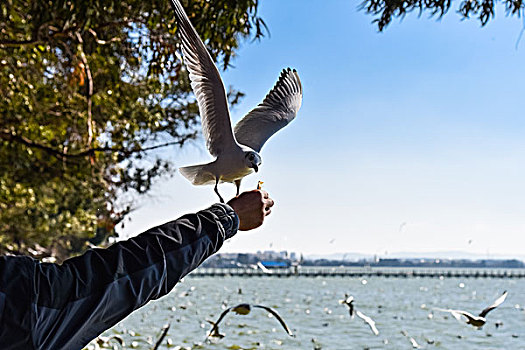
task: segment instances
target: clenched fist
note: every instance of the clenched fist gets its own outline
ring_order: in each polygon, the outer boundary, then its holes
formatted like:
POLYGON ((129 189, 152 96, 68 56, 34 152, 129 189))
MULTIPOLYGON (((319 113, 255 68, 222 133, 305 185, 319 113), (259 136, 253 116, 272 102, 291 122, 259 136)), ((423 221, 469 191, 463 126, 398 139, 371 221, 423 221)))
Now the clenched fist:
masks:
POLYGON ((227 204, 231 206, 238 215, 240 223, 239 230, 244 231, 256 228, 262 225, 266 216, 271 213, 271 208, 274 204, 274 202, 269 196, 267 192, 263 190, 251 190, 253 191, 243 192, 238 196, 230 200, 227 204))

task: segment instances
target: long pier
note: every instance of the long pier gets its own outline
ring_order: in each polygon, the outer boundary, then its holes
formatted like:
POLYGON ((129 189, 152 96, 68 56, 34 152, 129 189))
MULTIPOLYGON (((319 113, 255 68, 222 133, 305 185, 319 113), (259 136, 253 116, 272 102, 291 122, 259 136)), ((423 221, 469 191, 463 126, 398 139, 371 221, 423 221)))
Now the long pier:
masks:
POLYGON ((412 278, 416 277, 425 278, 525 278, 525 269, 481 268, 414 268, 360 267, 315 267, 293 266, 289 268, 260 269, 250 268, 199 268, 193 271, 189 276, 198 277, 293 277, 354 277, 358 278, 367 277, 402 278, 412 278))

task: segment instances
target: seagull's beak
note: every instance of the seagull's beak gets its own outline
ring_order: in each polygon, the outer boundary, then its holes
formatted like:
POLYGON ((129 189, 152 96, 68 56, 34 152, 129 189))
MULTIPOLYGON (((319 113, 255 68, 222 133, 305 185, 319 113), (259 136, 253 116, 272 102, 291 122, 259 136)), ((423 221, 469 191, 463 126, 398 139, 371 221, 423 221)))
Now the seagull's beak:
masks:
POLYGON ((256 173, 258 172, 258 165, 254 164, 253 163, 253 168, 256 173))

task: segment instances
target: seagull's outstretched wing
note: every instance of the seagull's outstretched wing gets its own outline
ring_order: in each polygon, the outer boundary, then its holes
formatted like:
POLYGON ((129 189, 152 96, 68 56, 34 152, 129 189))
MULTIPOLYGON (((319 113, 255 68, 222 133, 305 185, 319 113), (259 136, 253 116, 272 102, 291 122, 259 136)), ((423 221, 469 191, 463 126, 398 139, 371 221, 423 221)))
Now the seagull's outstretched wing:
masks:
POLYGON ((462 319, 462 316, 466 318, 469 322, 476 319, 476 317, 470 313, 466 311, 460 310, 448 309, 434 308, 434 310, 436 310, 449 313, 458 321, 463 322, 466 320, 462 319))
POLYGON ((354 318, 354 308, 353 303, 349 303, 348 305, 349 309, 349 314, 352 319, 354 318))
POLYGON ((409 339, 413 348, 418 349, 420 348, 420 346, 417 342, 413 337, 409 337, 409 339))
POLYGON ((491 311, 497 307, 504 302, 507 296, 508 292, 507 291, 503 291, 505 292, 491 305, 483 310, 479 315, 480 317, 484 317, 491 311))
POLYGON ((455 319, 459 321, 463 321, 461 318, 461 316, 465 317, 467 320, 467 322, 471 322, 476 320, 476 317, 470 313, 466 311, 458 310, 449 310, 449 311, 455 319))
POLYGON ((420 347, 420 346, 414 338, 409 335, 406 331, 402 330, 401 333, 403 335, 408 338, 411 343, 412 347, 412 348, 417 349, 421 348, 420 347))
POLYGON ((249 146, 258 153, 266 141, 275 133, 292 121, 295 117, 302 103, 302 86, 298 75, 295 69, 288 68, 283 70, 276 84, 261 103, 236 124, 234 131, 237 142, 243 145, 249 146))
POLYGON ((192 88, 196 96, 198 103, 201 116, 203 135, 206 141, 207 148, 213 156, 218 156, 222 151, 235 147, 235 140, 233 134, 225 90, 219 73, 209 53, 188 18, 179 0, 171 0, 178 26, 178 33, 182 42, 182 49, 185 64, 188 70, 192 88))
POLYGON ((346 304, 349 309, 349 313, 352 319, 354 318, 354 307, 353 303, 354 301, 354 297, 349 295, 345 293, 345 299, 339 301, 340 304, 346 304))
POLYGON ((213 322, 208 321, 213 325, 213 326, 206 338, 206 339, 215 334, 218 334, 220 337, 219 329, 219 327, 218 329, 220 323, 227 313, 229 313, 233 308, 234 307, 230 307, 222 312, 217 321, 213 322))
POLYGON ((366 323, 367 323, 371 330, 376 336, 379 335, 379 332, 375 325, 375 321, 374 321, 369 317, 365 315, 358 310, 356 311, 356 315, 360 318, 366 323))
POLYGON ((212 329, 208 335, 207 336, 205 340, 206 341, 209 337, 224 338, 225 335, 220 333, 219 330, 218 326, 216 326, 216 323, 210 320, 205 320, 212 325, 212 329))
POLYGON ((280 323, 284 329, 287 333, 289 335, 293 337, 294 337, 294 335, 284 321, 276 311, 269 307, 268 307, 261 305, 253 305, 253 307, 261 308, 272 314, 280 323))

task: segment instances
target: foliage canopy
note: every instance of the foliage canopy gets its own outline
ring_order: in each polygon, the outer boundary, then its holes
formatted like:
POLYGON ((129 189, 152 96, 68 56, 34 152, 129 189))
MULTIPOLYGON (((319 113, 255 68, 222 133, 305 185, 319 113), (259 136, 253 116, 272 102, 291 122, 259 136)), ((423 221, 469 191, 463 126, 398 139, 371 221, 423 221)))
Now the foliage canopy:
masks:
MULTIPOLYGON (((124 193, 142 194, 149 190, 154 180, 172 170, 171 162, 148 152, 156 148, 182 144, 196 137, 198 110, 185 69, 180 60, 179 43, 175 35, 176 24, 171 15, 169 0, 140 1, 136 0, 34 0, 3 0, 0 5, 0 148, 0 253, 30 253, 38 257, 53 256, 60 260, 87 248, 89 243, 98 244, 114 233, 114 227, 133 208, 132 203, 119 200, 124 193)), ((265 24, 257 14, 258 0, 192 0, 183 2, 190 18, 216 61, 225 69, 242 41, 261 38, 265 33, 265 24)), ((242 94, 231 90, 230 101, 237 101, 242 94)))
MULTIPOLYGON (((433 16, 437 16, 440 18, 448 12, 452 5, 452 0, 364 0, 361 4, 361 8, 367 13, 376 17, 372 22, 377 23, 379 31, 383 31, 391 22, 393 17, 403 17, 408 13, 418 9, 420 15, 427 10, 433 16)), ((525 2, 522 0, 461 0, 457 11, 463 19, 477 18, 480 22, 482 26, 486 25, 495 15, 496 8, 498 4, 503 4, 508 15, 519 17, 525 15, 525 2)))

